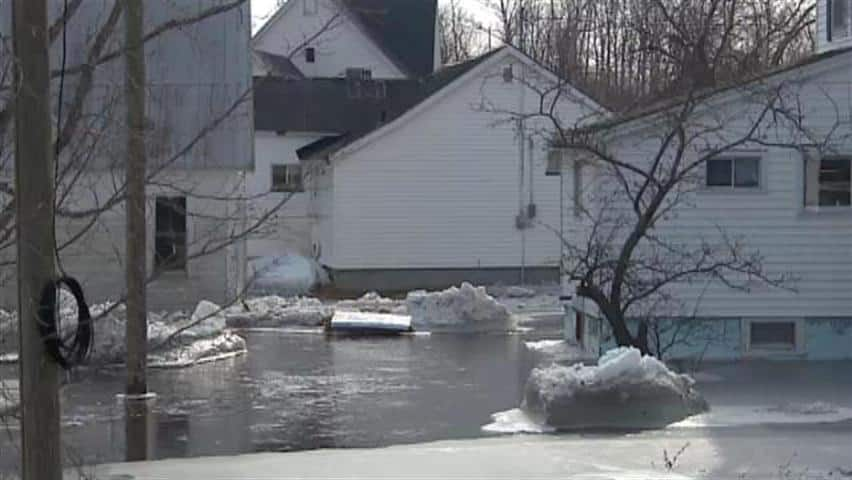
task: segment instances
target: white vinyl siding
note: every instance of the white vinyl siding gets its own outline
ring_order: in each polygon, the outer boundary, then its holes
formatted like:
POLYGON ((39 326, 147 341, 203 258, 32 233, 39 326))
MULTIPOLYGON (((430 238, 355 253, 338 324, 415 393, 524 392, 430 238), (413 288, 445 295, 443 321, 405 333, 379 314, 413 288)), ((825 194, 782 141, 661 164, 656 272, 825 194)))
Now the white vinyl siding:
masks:
MULTIPOLYGON (((520 181, 519 145, 512 125, 496 122, 503 114, 482 112, 477 109, 484 97, 495 105, 516 110, 524 100, 528 109, 537 105, 531 93, 522 101, 520 82, 504 83, 501 76, 503 64, 495 62, 491 70, 464 80, 441 98, 379 139, 334 162, 334 261, 331 267, 341 269, 397 268, 482 268, 505 267, 557 267, 559 259, 560 245, 557 235, 544 225, 558 229, 560 176, 545 176, 548 152, 540 137, 534 139, 531 159, 527 155, 523 186, 520 181), (530 203, 531 191, 536 210, 535 224, 523 232, 516 228, 516 215, 530 203)), ((565 120, 572 123, 581 115, 576 103, 564 108, 565 120)))
MULTIPOLYGON (((788 148, 768 147, 761 154, 761 178, 763 185, 758 194, 750 195, 735 190, 705 195, 701 190, 686 200, 671 219, 659 226, 659 232, 674 241, 690 242, 719 240, 719 227, 731 238, 740 240, 749 251, 759 251, 766 273, 772 276, 788 275, 787 288, 772 288, 755 282, 749 291, 733 290, 713 281, 697 280, 691 283, 678 284, 672 290, 676 297, 684 302, 684 311, 692 315, 711 317, 827 317, 848 316, 852 308, 852 209, 845 207, 813 211, 805 207, 805 158, 813 153, 788 148)), ((836 127, 838 122, 852 118, 850 95, 852 66, 849 54, 822 62, 817 68, 800 72, 801 75, 819 72, 799 93, 799 102, 809 131, 816 135, 836 127)), ((646 161, 656 152, 654 141, 642 142, 640 132, 633 132, 609 146, 609 151, 623 159, 637 162, 646 161)), ((571 207, 574 193, 571 182, 565 181, 566 226, 574 219, 571 207)), ((842 153, 852 151, 852 144, 839 144, 826 149, 842 153)), ((770 135, 777 142, 795 141, 783 136, 777 139, 773 131, 770 135)), ((570 178, 571 162, 566 162, 564 178, 570 178)), ((727 108, 737 109, 740 103, 735 97, 727 108)), ((841 132, 838 137, 846 143, 850 140, 841 132)), ((569 233, 579 239, 580 231, 569 233)), ((720 114, 721 106, 713 111, 720 114)))

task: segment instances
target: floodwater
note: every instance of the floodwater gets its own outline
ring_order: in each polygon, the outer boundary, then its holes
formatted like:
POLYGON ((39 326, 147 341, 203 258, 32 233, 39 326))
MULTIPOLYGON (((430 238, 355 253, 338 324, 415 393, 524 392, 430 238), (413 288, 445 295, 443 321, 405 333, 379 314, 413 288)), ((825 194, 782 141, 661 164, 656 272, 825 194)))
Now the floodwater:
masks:
MULTIPOLYGON (((445 335, 360 338, 328 337, 320 333, 266 331, 245 333, 250 351, 245 356, 182 370, 154 370, 149 373, 149 389, 158 395, 148 422, 147 449, 151 459, 340 447, 370 447, 444 439, 485 436, 480 427, 489 422, 491 413, 517 406, 536 355, 523 345, 533 334, 493 335, 445 335)), ((88 463, 124 460, 125 450, 124 406, 114 397, 123 390, 123 369, 86 372, 63 388, 63 440, 70 450, 67 456, 88 463)), ((6 437, 0 441, 2 468, 8 469, 17 461, 6 437)))
MULTIPOLYGON (((560 336, 556 325, 537 325, 535 331, 509 335, 443 335, 367 338, 328 337, 318 332, 270 331, 245 333, 250 350, 246 356, 180 370, 154 370, 149 373, 149 387, 158 396, 139 430, 147 458, 157 459, 333 448, 375 447, 432 441, 495 436, 481 429, 492 421, 490 414, 517 408, 531 368, 552 358, 526 348, 525 342, 560 336)), ((852 467, 845 464, 852 435, 852 362, 748 362, 707 365, 696 376, 698 387, 711 404, 712 411, 661 431, 633 433, 562 434, 558 438, 567 442, 594 439, 616 442, 629 439, 631 449, 644 445, 649 459, 661 449, 690 444, 695 460, 708 465, 722 462, 721 471, 727 474, 753 462, 750 451, 774 441, 776 457, 766 457, 767 469, 788 454, 811 465, 852 467)), ((124 461, 126 453, 124 405, 115 399, 123 391, 124 369, 80 371, 62 390, 65 460, 73 465, 124 461)), ((0 472, 15 468, 18 454, 13 445, 18 432, 13 424, 0 437, 0 472)), ((0 367, 0 378, 10 377, 14 367, 0 367)))

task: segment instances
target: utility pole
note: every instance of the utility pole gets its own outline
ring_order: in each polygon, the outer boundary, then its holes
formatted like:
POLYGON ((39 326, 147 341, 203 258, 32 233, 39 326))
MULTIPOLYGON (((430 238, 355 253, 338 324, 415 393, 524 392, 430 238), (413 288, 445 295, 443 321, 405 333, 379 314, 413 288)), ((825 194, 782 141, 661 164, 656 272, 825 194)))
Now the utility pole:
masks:
POLYGON ((55 281, 54 184, 54 158, 50 109, 50 80, 47 0, 13 0, 13 29, 16 72, 15 140, 17 275, 18 286, 20 403, 22 438, 22 479, 27 480, 62 480, 62 460, 60 435, 59 368, 47 354, 38 326, 39 303, 43 288, 55 281))
POLYGON ((125 89, 127 134, 126 181, 126 262, 127 312, 126 335, 127 358, 126 411, 126 456, 128 461, 148 459, 148 402, 153 396, 148 394, 146 373, 147 365, 147 331, 146 272, 147 268, 145 183, 146 171, 145 133, 146 71, 143 36, 144 14, 143 0, 126 0, 125 11, 125 30, 126 56, 125 89))

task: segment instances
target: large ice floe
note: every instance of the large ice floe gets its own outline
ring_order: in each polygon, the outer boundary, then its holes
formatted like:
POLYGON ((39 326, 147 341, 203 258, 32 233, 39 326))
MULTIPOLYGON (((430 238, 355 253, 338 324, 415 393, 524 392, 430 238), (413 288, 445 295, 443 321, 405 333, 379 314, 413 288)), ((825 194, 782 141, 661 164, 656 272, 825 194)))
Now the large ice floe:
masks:
POLYGON ((240 302, 226 310, 227 325, 236 328, 278 328, 291 326, 302 327, 316 327, 327 324, 331 319, 334 313, 334 308, 324 304, 316 298, 300 297, 287 298, 276 296, 266 296, 240 302))
MULTIPOLYGON (((213 302, 201 301, 190 317, 178 312, 166 315, 149 312, 147 316, 149 361, 152 366, 188 366, 230 356, 237 356, 246 352, 246 345, 243 338, 226 329, 224 311, 213 302)), ((126 323, 126 309, 124 305, 107 302, 90 306, 90 310, 94 324, 94 340, 88 361, 92 365, 122 364, 127 356, 125 339, 126 323)), ((7 348, 10 338, 17 338, 17 314, 0 315, 0 333, 7 348)), ((60 299, 60 314, 63 320, 63 330, 73 327, 72 317, 76 315, 76 307, 60 299)), ((11 359, 17 356, 7 350, 5 355, 11 359)))
POLYGON ((408 294, 406 301, 408 312, 411 316, 414 329, 436 332, 466 332, 475 333, 511 331, 517 329, 517 320, 506 307, 499 303, 487 293, 484 287, 475 287, 465 281, 461 286, 435 292, 416 291, 408 294))
POLYGON ((593 367, 580 364, 569 366, 552 365, 534 369, 527 382, 521 411, 501 412, 493 416, 495 423, 484 428, 491 431, 508 431, 507 422, 516 423, 514 428, 529 431, 596 429, 617 429, 626 430, 660 428, 708 410, 707 403, 694 388, 694 381, 688 376, 675 373, 654 357, 644 356, 635 348, 618 348, 605 353, 593 367))

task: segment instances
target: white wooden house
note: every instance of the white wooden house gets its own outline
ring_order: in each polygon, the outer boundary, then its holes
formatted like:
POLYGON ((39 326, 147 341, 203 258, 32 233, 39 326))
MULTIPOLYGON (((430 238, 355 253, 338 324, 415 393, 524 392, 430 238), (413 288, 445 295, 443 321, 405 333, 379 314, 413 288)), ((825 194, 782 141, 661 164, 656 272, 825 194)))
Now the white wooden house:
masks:
MULTIPOLYGON (((852 37, 852 3, 848 0, 818 0, 818 52, 801 63, 769 73, 757 79, 711 93, 694 116, 694 125, 716 125, 721 118, 725 128, 706 134, 705 151, 712 151, 739 137, 753 124, 761 104, 755 101, 756 92, 782 87, 786 107, 793 107, 801 114, 802 128, 793 128, 783 121, 770 125, 777 117, 771 115, 765 124, 764 142, 748 142, 729 149, 708 161, 699 173, 688 198, 673 215, 655 229, 662 238, 696 244, 704 240, 719 238, 721 230, 731 238, 741 239, 747 247, 761 254, 764 268, 771 275, 789 274, 788 288, 772 288, 755 283, 748 291, 733 290, 710 278, 676 284, 670 290, 683 305, 682 315, 712 321, 716 335, 712 343, 692 342, 674 355, 725 358, 764 356, 817 359, 852 358, 852 215, 852 37)), ((605 146, 614 157, 646 166, 659 149, 659 131, 670 110, 664 108, 610 123, 605 146)), ((568 152, 563 163, 565 218, 576 225, 568 234, 581 243, 589 227, 574 216, 576 200, 586 198, 588 190, 600 188, 593 165, 585 162, 587 155, 568 152)), ((582 301, 587 311, 594 314, 590 299, 582 301)))
MULTIPOLYGON (((265 167, 265 162, 286 164, 303 171, 304 193, 290 212, 305 210, 307 231, 294 245, 330 270, 335 287, 345 290, 395 290, 443 287, 465 280, 481 283, 557 281, 559 256, 559 176, 545 176, 547 134, 541 124, 519 126, 513 116, 538 107, 538 97, 531 87, 554 86, 564 93, 557 112, 570 124, 602 111, 599 105, 512 47, 503 47, 464 63, 437 68, 435 16, 436 4, 433 0, 379 1, 365 2, 393 17, 396 31, 364 36, 359 28, 343 29, 339 35, 349 43, 378 41, 372 55, 354 55, 351 64, 336 63, 335 35, 321 35, 322 45, 310 57, 305 51, 289 57, 302 78, 267 55, 260 60, 267 76, 255 78, 255 120, 259 178, 280 167, 265 167), (385 58, 401 68, 396 72, 380 61, 385 58), (320 65, 328 55, 329 68, 320 65), (420 45, 411 51, 401 46, 420 45), (429 15, 416 14, 425 7, 429 15)), ((287 45, 280 55, 298 41, 283 40, 285 28, 273 24, 255 36, 255 48, 287 45)), ((269 255, 270 244, 291 237, 280 232, 250 246, 250 255, 269 255)), ((285 26, 288 16, 308 15, 298 0, 273 18, 285 26)), ((351 8, 364 2, 334 2, 330 4, 351 8)), ((281 223, 298 226, 295 213, 281 223)), ((258 180, 261 192, 272 182, 258 180)))
MULTIPOLYGON (((179 2, 145 2, 144 31, 153 33, 168 24, 203 16, 201 21, 188 21, 179 28, 167 28, 146 42, 148 146, 148 271, 152 278, 148 290, 151 310, 192 307, 202 298, 222 303, 235 298, 245 287, 245 239, 239 234, 246 228, 245 173, 253 169, 250 37, 249 2, 208 17, 204 13, 222 6, 221 0, 188 0, 179 2)), ((83 118, 73 141, 63 150, 59 165, 57 234, 61 269, 80 280, 90 301, 120 300, 124 294, 125 210, 123 196, 126 127, 123 104, 124 68, 122 57, 124 21, 117 22, 93 68, 92 88, 83 104, 83 118)), ((67 28, 66 69, 63 100, 63 117, 67 116, 80 80, 79 70, 117 0, 87 0, 72 14, 67 28)), ((2 307, 15 308, 14 263, 2 263, 2 307)), ((11 1, 0 3, 0 35, 4 47, 10 47, 11 1)), ((1 149, 3 176, 12 179, 14 174, 12 148, 1 149)), ((61 39, 51 43, 51 67, 57 71, 61 64, 61 39)), ((63 1, 50 1, 52 23, 62 16, 63 1)), ((6 242, 0 252, 4 260, 14 259, 14 250, 6 242)), ((52 93, 58 97, 59 79, 52 84, 52 93)), ((11 134, 0 140, 10 147, 11 134)), ((0 95, 0 106, 7 100, 0 95)))

